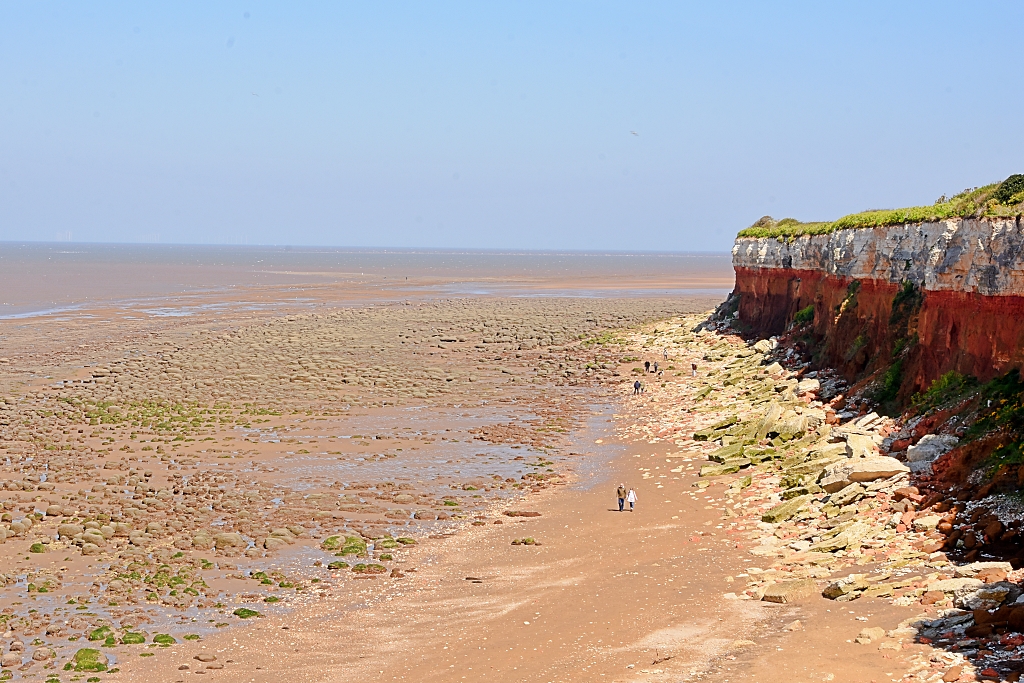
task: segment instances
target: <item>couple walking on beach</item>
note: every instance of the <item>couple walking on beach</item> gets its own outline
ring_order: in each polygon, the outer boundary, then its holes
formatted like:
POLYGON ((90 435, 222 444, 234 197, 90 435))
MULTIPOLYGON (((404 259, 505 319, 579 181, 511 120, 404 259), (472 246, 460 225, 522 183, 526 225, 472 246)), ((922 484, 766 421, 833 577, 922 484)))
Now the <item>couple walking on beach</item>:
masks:
POLYGON ((624 503, 628 502, 631 513, 634 509, 634 505, 637 500, 637 496, 632 488, 627 489, 624 484, 620 484, 617 490, 618 506, 618 511, 624 511, 624 503))

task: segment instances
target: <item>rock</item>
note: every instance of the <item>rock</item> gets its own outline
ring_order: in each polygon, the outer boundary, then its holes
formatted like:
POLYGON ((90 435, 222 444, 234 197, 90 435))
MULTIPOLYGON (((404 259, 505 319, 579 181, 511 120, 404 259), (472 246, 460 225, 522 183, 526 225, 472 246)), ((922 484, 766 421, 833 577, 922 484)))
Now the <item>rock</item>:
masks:
POLYGON ((944 674, 941 679, 945 683, 951 683, 959 680, 963 673, 963 665, 956 665, 947 670, 944 674))
POLYGON ((214 546, 214 540, 212 536, 207 533, 201 532, 193 536, 192 541, 193 547, 199 550, 211 550, 214 546))
POLYGON ((63 515, 63 508, 59 505, 54 504, 47 507, 46 510, 46 515, 49 516, 54 516, 54 517, 63 515))
POLYGON ((763 339, 754 343, 751 348, 760 353, 765 354, 774 349, 778 342, 768 339, 763 339))
POLYGON ((77 672, 101 672, 107 670, 109 661, 106 655, 98 650, 90 648, 82 648, 76 652, 70 665, 71 669, 77 672))
POLYGON ((817 393, 820 389, 820 382, 816 379, 801 380, 797 385, 796 390, 796 394, 813 393, 817 393))
POLYGON ((873 529, 871 525, 864 522, 856 521, 842 531, 829 538, 814 544, 809 549, 815 552, 832 552, 846 548, 857 543, 871 533, 873 529))
POLYGON ((907 450, 907 462, 933 462, 939 457, 955 447, 960 440, 956 437, 949 435, 927 434, 920 439, 916 445, 909 446, 907 450))
POLYGON ((894 458, 886 456, 874 456, 840 461, 825 468, 818 480, 818 484, 827 492, 834 493, 854 482, 874 481, 878 479, 887 479, 897 474, 909 472, 909 468, 894 458))
POLYGON ((59 524, 57 531, 60 538, 72 538, 76 535, 84 532, 84 527, 80 525, 67 523, 59 524))
POLYGON ((295 536, 288 528, 279 528, 271 530, 270 537, 276 538, 281 540, 288 544, 295 544, 295 536))
POLYGON ((833 504, 840 507, 846 505, 851 504, 861 499, 864 495, 865 491, 865 487, 858 483, 852 483, 833 494, 829 498, 829 503, 833 504))
POLYGON ((964 595, 980 588, 985 585, 982 581, 971 578, 954 578, 935 582, 927 587, 929 591, 940 591, 946 594, 964 595))
POLYGON ((861 434, 848 434, 846 441, 846 453, 849 458, 865 458, 877 456, 878 452, 878 448, 874 441, 869 437, 861 434))
POLYGON ((812 500, 813 496, 809 495, 803 495, 784 502, 776 506, 765 512, 762 516, 762 522, 773 523, 778 523, 789 519, 798 513, 802 509, 812 500))
POLYGON ((745 458, 735 459, 724 464, 708 465, 703 465, 698 473, 700 477, 717 476, 738 472, 741 468, 751 465, 750 460, 745 458))
POLYGON ((87 542, 82 545, 82 555, 87 556, 98 555, 102 552, 99 546, 92 543, 87 542))
POLYGON ((200 653, 194 656, 195 660, 205 663, 216 661, 217 659, 216 655, 212 653, 200 653))
POLYGON ((794 631, 798 631, 803 630, 804 626, 800 620, 795 620, 784 627, 784 630, 793 632, 794 631))
POLYGON ((22 663, 22 657, 20 653, 11 652, 5 653, 0 657, 0 665, 4 668, 10 668, 19 667, 22 663))
POLYGON ((777 403, 771 401, 765 414, 758 422, 755 431, 754 439, 758 440, 763 439, 770 433, 777 432, 778 427, 778 423, 784 412, 783 408, 777 403))
POLYGON ((240 534, 228 532, 229 533, 218 533, 213 537, 214 545, 217 549, 234 548, 245 548, 247 544, 240 534))
POLYGON ((106 538, 100 533, 98 531, 88 530, 83 536, 83 542, 90 543, 99 547, 104 547, 108 544, 106 538))
POLYGON ((921 517, 914 519, 912 524, 914 531, 925 532, 934 529, 942 518, 936 515, 930 515, 928 516, 921 517))
POLYGON ((865 644, 885 638, 885 629, 878 627, 869 627, 861 630, 856 638, 856 642, 863 644, 865 644))
POLYGON ((791 603, 801 599, 806 598, 817 593, 817 587, 814 580, 809 578, 782 582, 769 586, 765 591, 762 600, 770 602, 785 604, 791 603))
POLYGON ((290 542, 280 537, 269 536, 262 543, 263 547, 268 550, 275 551, 283 549, 288 547, 289 543, 290 542))
POLYGON ((976 562, 969 564, 955 567, 955 577, 960 578, 969 577, 973 577, 980 572, 991 569, 998 569, 1008 573, 1014 570, 1009 562, 990 561, 986 562, 976 562))
POLYGON ((1006 582, 987 584, 979 589, 959 594, 954 604, 962 609, 975 610, 981 609, 988 610, 994 609, 1005 602, 1010 592, 1017 587, 1013 584, 1006 582))
POLYGON ((32 659, 35 661, 45 661, 56 656, 56 654, 52 649, 40 647, 35 650, 32 654, 32 659))
POLYGON ((177 549, 182 550, 187 550, 193 547, 193 541, 187 538, 178 538, 173 542, 173 546, 177 549))

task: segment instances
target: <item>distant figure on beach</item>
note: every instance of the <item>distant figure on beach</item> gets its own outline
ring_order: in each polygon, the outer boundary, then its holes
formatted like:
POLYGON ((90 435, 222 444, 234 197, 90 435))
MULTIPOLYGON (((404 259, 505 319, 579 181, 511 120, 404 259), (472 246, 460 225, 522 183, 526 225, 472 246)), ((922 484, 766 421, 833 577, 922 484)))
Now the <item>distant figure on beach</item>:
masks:
POLYGON ((633 385, 634 389, 634 395, 639 395, 641 392, 641 388, 642 386, 640 381, 636 380, 633 385))
POLYGON ((663 349, 663 359, 667 361, 669 357, 668 351, 667 347, 663 349))
POLYGON ((645 373, 649 373, 651 364, 649 360, 644 362, 645 373))
POLYGON ((656 360, 653 364, 653 372, 657 374, 658 370, 659 365, 657 361, 656 360))
POLYGON ((626 499, 629 504, 631 513, 634 510, 634 506, 637 500, 637 496, 632 488, 630 488, 626 497, 626 499))
POLYGON ((627 495, 627 491, 624 484, 620 484, 618 488, 616 493, 618 501, 618 511, 623 511, 627 495))
POLYGON ((697 364, 695 363, 691 363, 692 371, 692 376, 695 377, 697 376, 697 364))

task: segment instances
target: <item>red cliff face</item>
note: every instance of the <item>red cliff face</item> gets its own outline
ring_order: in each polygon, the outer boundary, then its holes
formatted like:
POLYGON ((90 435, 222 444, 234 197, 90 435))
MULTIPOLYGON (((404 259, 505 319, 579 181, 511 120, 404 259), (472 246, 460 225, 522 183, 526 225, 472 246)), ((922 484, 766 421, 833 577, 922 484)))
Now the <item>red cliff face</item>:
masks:
POLYGON ((830 235, 797 238, 792 241, 739 239, 733 252, 740 323, 757 335, 776 335, 787 329, 798 312, 813 305, 813 322, 806 336, 807 351, 816 362, 838 368, 850 379, 864 377, 901 361, 901 398, 926 388, 935 379, 950 370, 985 381, 1024 363, 1024 257, 1024 233, 1019 222, 951 221, 943 223, 838 232, 830 235))

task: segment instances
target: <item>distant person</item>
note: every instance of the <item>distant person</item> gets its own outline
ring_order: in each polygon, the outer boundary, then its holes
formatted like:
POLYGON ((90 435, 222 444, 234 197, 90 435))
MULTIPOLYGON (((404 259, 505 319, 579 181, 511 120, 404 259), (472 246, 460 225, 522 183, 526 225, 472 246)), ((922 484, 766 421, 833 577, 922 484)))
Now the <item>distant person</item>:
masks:
POLYGON ((667 361, 669 357, 668 351, 667 347, 663 349, 663 360, 667 361))
POLYGON ((697 364, 695 363, 691 363, 692 372, 692 376, 695 377, 697 376, 697 364))
POLYGON ((645 373, 649 373, 651 364, 649 360, 644 362, 645 373))
POLYGON ((657 374, 658 370, 659 365, 657 361, 656 360, 653 364, 653 372, 657 374))
POLYGON ((627 496, 627 491, 624 484, 620 484, 618 488, 616 493, 618 501, 618 511, 623 511, 627 496))
POLYGON ((627 494, 626 499, 629 504, 631 512, 634 511, 634 506, 637 500, 637 497, 634 490, 630 488, 627 494))
POLYGON ((645 383, 641 382, 640 393, 643 394, 645 393, 646 387, 645 383))
POLYGON ((633 385, 634 389, 634 395, 639 395, 641 392, 642 385, 640 381, 636 380, 633 385))

